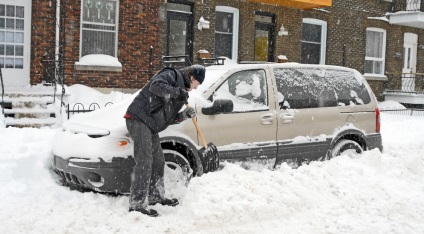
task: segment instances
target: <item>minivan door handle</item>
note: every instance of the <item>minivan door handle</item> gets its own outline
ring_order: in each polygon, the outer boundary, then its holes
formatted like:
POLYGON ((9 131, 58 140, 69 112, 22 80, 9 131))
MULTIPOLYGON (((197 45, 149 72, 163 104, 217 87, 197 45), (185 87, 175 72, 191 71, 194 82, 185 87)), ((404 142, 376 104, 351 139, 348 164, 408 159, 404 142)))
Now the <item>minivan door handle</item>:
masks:
POLYGON ((274 122, 274 114, 265 114, 266 115, 262 115, 260 118, 260 120, 261 124, 266 125, 272 125, 274 122))
POLYGON ((288 113, 284 113, 280 115, 281 122, 284 124, 292 123, 294 118, 295 117, 291 114, 288 113))

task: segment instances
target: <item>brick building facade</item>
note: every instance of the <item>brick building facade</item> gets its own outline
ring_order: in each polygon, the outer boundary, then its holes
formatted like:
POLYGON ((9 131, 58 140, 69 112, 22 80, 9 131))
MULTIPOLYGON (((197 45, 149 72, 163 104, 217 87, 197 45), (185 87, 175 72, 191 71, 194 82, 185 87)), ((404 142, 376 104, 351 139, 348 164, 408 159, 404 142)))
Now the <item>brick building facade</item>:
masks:
MULTIPOLYGON (((64 79, 66 85, 81 84, 93 87, 106 88, 135 88, 142 87, 149 77, 150 69, 150 47, 158 48, 159 28, 159 20, 157 14, 159 10, 159 1, 147 1, 143 0, 133 1, 119 1, 119 18, 117 50, 117 57, 122 66, 122 71, 101 71, 104 69, 88 69, 82 70, 76 69, 75 63, 80 60, 81 17, 81 0, 75 1, 61 1, 61 16, 64 23, 60 33, 62 37, 66 38, 62 42, 64 62, 64 79)), ((56 6, 54 1, 40 0, 33 2, 32 9, 33 13, 32 18, 33 25, 31 59, 31 84, 36 84, 41 82, 43 78, 45 66, 43 63, 43 55, 47 54, 49 58, 53 58, 55 53, 55 32, 56 6)), ((153 57, 154 70, 158 70, 158 56, 153 57)))
MULTIPOLYGON (((98 88, 141 88, 152 74, 165 65, 163 56, 176 55, 185 55, 194 63, 198 63, 197 52, 203 50, 210 52, 212 57, 221 56, 220 52, 230 54, 235 61, 241 62, 260 60, 260 39, 257 32, 269 32, 268 51, 269 57, 265 59, 270 62, 276 62, 279 55, 285 55, 290 62, 301 62, 305 59, 305 48, 309 48, 305 40, 305 23, 321 27, 324 40, 318 43, 323 52, 316 58, 321 64, 345 66, 356 69, 366 75, 367 29, 372 28, 384 31, 385 35, 383 64, 386 69, 378 75, 366 76, 379 100, 383 100, 383 91, 386 86, 396 81, 395 77, 402 73, 404 62, 404 34, 408 33, 417 35, 416 73, 424 73, 424 29, 389 23, 390 16, 386 14, 392 12, 396 3, 408 1, 364 0, 328 0, 331 6, 311 9, 304 9, 285 6, 278 4, 267 4, 257 0, 165 0, 101 1, 118 3, 117 52, 115 56, 122 65, 122 70, 94 69, 77 69, 75 63, 81 59, 81 15, 85 13, 81 9, 87 0, 61 0, 61 19, 63 23, 60 28, 62 54, 64 59, 64 78, 66 85, 81 84, 98 88), (220 33, 223 16, 231 20, 237 18, 238 24, 230 25, 232 31, 220 33), (209 27, 197 28, 201 18, 209 22, 209 27), (231 45, 236 52, 224 47, 232 38, 237 38, 231 45), (150 53, 152 47, 152 53, 152 64, 150 64, 150 53), (183 34, 178 34, 179 29, 183 34)), ((55 53, 56 17, 56 0, 33 0, 31 9, 30 84, 40 83, 45 77, 46 68, 43 55, 53 58, 55 53)))

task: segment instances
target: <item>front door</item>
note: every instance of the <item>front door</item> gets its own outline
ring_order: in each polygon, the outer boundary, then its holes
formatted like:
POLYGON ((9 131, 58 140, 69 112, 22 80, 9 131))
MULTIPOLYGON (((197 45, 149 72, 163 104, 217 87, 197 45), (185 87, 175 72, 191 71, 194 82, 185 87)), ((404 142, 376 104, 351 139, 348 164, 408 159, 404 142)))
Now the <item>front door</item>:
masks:
POLYGON ((187 55, 192 61, 192 49, 193 45, 192 40, 192 14, 188 13, 169 11, 168 14, 168 27, 167 32, 168 30, 167 45, 167 55, 172 56, 176 56, 187 55))
POLYGON ((402 91, 407 92, 415 92, 415 75, 416 71, 417 49, 418 34, 409 33, 405 33, 404 36, 404 52, 403 57, 404 61, 402 71, 402 91))
POLYGON ((255 17, 255 61, 265 61, 270 62, 274 61, 274 39, 275 27, 274 22, 275 20, 273 16, 270 16, 257 14, 255 17))
POLYGON ((30 76, 29 75, 30 49, 31 17, 31 0, 0 0, 0 67, 2 71, 5 86, 16 86, 16 87, 29 85, 30 76))

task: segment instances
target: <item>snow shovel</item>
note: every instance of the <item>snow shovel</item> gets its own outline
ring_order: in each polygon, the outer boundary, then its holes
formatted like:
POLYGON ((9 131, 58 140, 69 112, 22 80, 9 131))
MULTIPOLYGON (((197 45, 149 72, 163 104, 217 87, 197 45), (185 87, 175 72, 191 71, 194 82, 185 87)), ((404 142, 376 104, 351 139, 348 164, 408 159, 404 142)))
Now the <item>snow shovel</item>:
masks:
MULTIPOLYGON (((201 160, 201 161, 203 168, 203 172, 205 173, 212 172, 218 169, 219 165, 219 154, 216 146, 212 143, 207 144, 202 132, 195 118, 193 117, 192 116, 192 120, 200 137, 201 140, 204 147, 199 150, 198 149, 198 154, 201 160)), ((186 108, 190 107, 188 103, 186 101, 186 108)))

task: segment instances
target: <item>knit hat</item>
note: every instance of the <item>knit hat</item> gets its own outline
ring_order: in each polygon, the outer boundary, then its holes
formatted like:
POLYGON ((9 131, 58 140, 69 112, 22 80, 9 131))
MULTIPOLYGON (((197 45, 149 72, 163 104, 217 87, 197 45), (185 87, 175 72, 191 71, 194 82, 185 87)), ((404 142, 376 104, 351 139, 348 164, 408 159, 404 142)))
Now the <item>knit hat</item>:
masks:
POLYGON ((189 75, 193 76, 200 84, 202 84, 204 80, 205 76, 205 67, 201 65, 199 65, 195 64, 197 65, 193 65, 189 67, 188 66, 188 71, 189 75))

